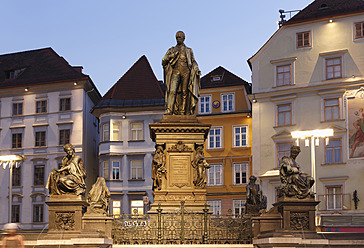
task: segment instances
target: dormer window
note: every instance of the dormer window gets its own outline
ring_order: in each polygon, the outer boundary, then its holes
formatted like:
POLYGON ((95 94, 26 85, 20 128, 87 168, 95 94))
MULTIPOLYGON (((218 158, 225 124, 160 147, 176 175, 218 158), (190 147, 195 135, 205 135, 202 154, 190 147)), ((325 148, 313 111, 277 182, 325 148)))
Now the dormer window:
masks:
POLYGON ((328 9, 329 8, 327 4, 325 3, 321 4, 321 6, 319 7, 319 11, 320 10, 328 9))
POLYGON ((5 78, 8 79, 14 79, 18 77, 25 69, 26 68, 20 68, 22 69, 10 70, 5 72, 5 78))
POLYGON ((211 80, 212 82, 221 81, 222 77, 221 75, 213 75, 215 76, 211 76, 211 80))

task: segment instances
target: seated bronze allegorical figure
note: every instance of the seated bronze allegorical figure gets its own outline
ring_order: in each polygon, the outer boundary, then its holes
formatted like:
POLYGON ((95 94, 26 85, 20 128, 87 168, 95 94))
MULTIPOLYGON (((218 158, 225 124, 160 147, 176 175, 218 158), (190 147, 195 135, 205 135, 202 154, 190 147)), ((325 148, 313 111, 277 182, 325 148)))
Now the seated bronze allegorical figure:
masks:
POLYGON ((292 146, 289 157, 285 156, 281 159, 280 164, 280 174, 281 186, 279 190, 278 196, 281 197, 285 196, 288 197, 295 197, 299 199, 303 199, 309 197, 313 198, 315 193, 309 192, 314 183, 314 179, 310 176, 306 176, 302 175, 299 164, 295 160, 300 152, 300 146, 292 146))
POLYGON ((74 194, 77 195, 84 195, 86 188, 85 182, 86 172, 83 167, 82 159, 78 156, 74 154, 75 150, 74 146, 70 144, 66 144, 64 147, 64 151, 68 154, 62 159, 62 166, 59 170, 55 169, 52 170, 49 175, 46 187, 49 191, 50 195, 74 194))

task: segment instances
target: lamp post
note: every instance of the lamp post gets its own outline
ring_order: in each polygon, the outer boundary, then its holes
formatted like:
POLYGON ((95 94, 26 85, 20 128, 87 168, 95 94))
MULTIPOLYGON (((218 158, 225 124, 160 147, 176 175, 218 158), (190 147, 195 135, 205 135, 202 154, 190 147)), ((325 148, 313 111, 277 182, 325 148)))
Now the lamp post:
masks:
MULTIPOLYGON (((319 139, 321 138, 325 138, 325 144, 328 145, 329 141, 329 137, 333 136, 334 132, 333 133, 333 129, 316 129, 318 130, 302 131, 297 131, 291 132, 291 134, 292 138, 296 139, 296 144, 298 147, 299 143, 299 139, 304 139, 305 141, 305 146, 307 146, 311 145, 311 175, 314 179, 315 180, 315 184, 313 186, 313 193, 317 193, 316 173, 315 158, 315 146, 319 146, 319 139)), ((315 197, 317 199, 316 194, 315 197)))
POLYGON ((10 173, 9 174, 9 196, 8 215, 8 220, 9 224, 11 222, 12 206, 12 177, 14 164, 17 169, 20 165, 20 163, 27 159, 25 156, 19 155, 2 155, 4 156, 0 156, 0 165, 2 165, 3 169, 6 169, 7 166, 9 166, 10 173))

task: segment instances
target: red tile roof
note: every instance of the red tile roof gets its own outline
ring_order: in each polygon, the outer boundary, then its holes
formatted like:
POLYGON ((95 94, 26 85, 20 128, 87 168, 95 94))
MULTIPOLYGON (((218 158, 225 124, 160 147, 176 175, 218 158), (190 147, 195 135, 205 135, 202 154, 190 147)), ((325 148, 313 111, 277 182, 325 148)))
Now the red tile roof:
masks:
POLYGON ((41 49, 20 52, 8 54, 0 55, 0 88, 9 87, 15 87, 36 84, 49 83, 59 81, 85 79, 89 79, 87 75, 81 73, 79 68, 74 68, 68 64, 66 60, 58 55, 52 48, 45 48, 41 49), (6 73, 17 69, 26 69, 15 78, 11 79, 6 79, 6 73))
POLYGON ((364 11, 364 0, 316 0, 299 12, 285 23, 284 25, 287 25, 300 22, 303 22, 316 19, 327 18, 336 16, 341 15, 364 11))
POLYGON ((156 99, 164 98, 164 93, 160 83, 153 72, 151 67, 145 55, 143 55, 111 88, 103 97, 102 100, 110 99, 129 100, 156 99))
POLYGON ((244 85, 248 94, 251 92, 251 86, 249 83, 232 73, 221 66, 219 66, 201 78, 201 89, 212 88, 220 87, 224 87, 240 85, 244 85), (214 77, 220 77, 220 80, 213 80, 214 77))

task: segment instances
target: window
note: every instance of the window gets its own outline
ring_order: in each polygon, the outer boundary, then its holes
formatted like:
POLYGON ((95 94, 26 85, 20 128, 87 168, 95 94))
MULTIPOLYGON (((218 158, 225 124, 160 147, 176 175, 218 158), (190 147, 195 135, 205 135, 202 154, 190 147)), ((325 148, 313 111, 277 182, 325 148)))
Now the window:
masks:
POLYGON ((211 166, 208 170, 208 185, 211 186, 218 185, 222 185, 222 164, 213 164, 209 165, 211 166))
POLYGON ((248 167, 246 163, 235 163, 233 164, 234 168, 234 185, 239 185, 248 183, 247 182, 247 175, 248 167))
POLYGON ((242 216, 244 214, 245 204, 245 200, 233 200, 233 204, 234 212, 235 217, 242 216))
POLYGON ((47 111, 47 102, 46 100, 42 100, 40 101, 36 101, 36 113, 46 113, 47 111))
POLYGON ((291 147, 293 144, 292 142, 288 142, 286 143, 278 143, 276 144, 277 156, 277 168, 279 168, 280 162, 281 159, 285 156, 289 157, 290 155, 290 151, 291 147))
POLYGON ((213 213, 213 215, 221 215, 221 200, 217 200, 209 201, 208 199, 207 204, 211 205, 210 206, 210 211, 214 212, 213 213))
POLYGON ((357 22, 359 23, 354 23, 354 30, 355 28, 354 32, 355 36, 354 34, 355 39, 362 38, 364 38, 364 22, 357 22))
POLYGON ((113 141, 120 141, 120 128, 118 123, 112 123, 112 135, 113 141))
POLYGON ((222 112, 227 112, 234 111, 234 94, 232 93, 228 94, 221 94, 222 102, 222 112))
POLYGON ((34 204, 33 207, 33 222, 43 222, 43 211, 44 207, 43 204, 34 204))
POLYGON ((279 86, 289 85, 292 84, 291 69, 291 64, 287 65, 283 65, 279 66, 276 67, 276 85, 279 86))
POLYGON ((19 223, 20 221, 20 205, 12 205, 12 209, 11 220, 12 223, 19 223))
POLYGON ((333 120, 337 120, 340 119, 340 114, 339 109, 340 111, 339 103, 339 99, 337 98, 333 98, 335 99, 325 99, 324 102, 324 117, 325 121, 333 120))
POLYGON ((59 130, 59 145, 65 145, 70 143, 70 129, 61 129, 63 130, 59 130))
POLYGON ((307 32, 301 32, 296 34, 296 48, 312 47, 311 46, 311 37, 310 31, 305 31, 307 32))
POLYGON ((112 164, 112 170, 113 176, 112 174, 113 178, 111 179, 115 180, 119 180, 120 178, 120 163, 117 161, 113 161, 112 164))
POLYGON ((36 132, 35 135, 35 146, 37 147, 41 146, 45 146, 46 144, 46 132, 44 131, 39 131, 41 132, 36 132))
POLYGON ((133 122, 135 123, 131 123, 131 140, 143 140, 143 123, 139 122, 133 122))
POLYGON ((13 115, 12 113, 13 116, 22 115, 23 113, 23 103, 13 103, 13 113, 12 111, 13 115))
POLYGON ((248 127, 246 126, 234 126, 233 129, 234 134, 233 135, 233 146, 236 147, 240 147, 247 146, 247 141, 248 143, 247 136, 247 131, 248 127))
POLYGON ((110 127, 109 123, 105 123, 107 124, 103 124, 103 140, 101 141, 109 141, 110 139, 110 127))
POLYGON ((222 127, 212 127, 209 132, 208 139, 208 148, 212 149, 215 148, 222 148, 222 127))
POLYGON ((120 214, 120 212, 121 202, 119 201, 113 201, 113 217, 115 218, 119 218, 120 214))
POLYGON ((60 106, 59 111, 67 111, 71 110, 71 98, 63 98, 61 99, 60 100, 60 106))
POLYGON ((34 168, 34 185, 37 186, 43 186, 44 184, 44 177, 45 169, 45 165, 35 165, 34 168))
POLYGON ((18 167, 13 167, 12 182, 12 186, 21 186, 21 168, 20 166, 18 167))
POLYGON ((335 186, 327 186, 325 187, 326 191, 326 198, 327 210, 337 210, 342 209, 343 196, 342 191, 342 185, 337 185, 335 186))
POLYGON ((287 125, 291 125, 292 123, 292 114, 291 105, 290 103, 288 104, 277 105, 277 125, 280 126, 287 125))
POLYGON ((342 77, 342 59, 341 57, 337 57, 335 58, 329 58, 325 59, 326 67, 326 78, 327 80, 331 79, 340 78, 342 77))
POLYGON ((204 114, 211 113, 211 96, 200 96, 199 103, 199 112, 200 114, 204 114))
POLYGON ((130 161, 131 173, 131 179, 142 179, 143 177, 143 160, 132 160, 130 161))
POLYGON ((144 213, 143 208, 144 204, 143 206, 143 201, 141 200, 132 200, 131 203, 131 214, 135 216, 136 215, 143 215, 144 213))
POLYGON ((26 68, 20 68, 22 69, 10 70, 5 72, 5 75, 6 79, 14 79, 18 77, 25 69, 26 68))
POLYGON ((12 136, 12 148, 22 148, 22 133, 13 133, 12 136))
POLYGON ((342 148, 341 139, 330 139, 329 142, 328 146, 325 146, 325 163, 341 163, 342 161, 342 148))
POLYGON ((104 161, 103 164, 103 176, 107 181, 109 178, 109 161, 104 161))

